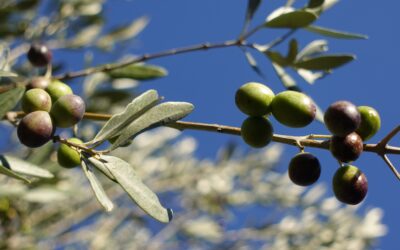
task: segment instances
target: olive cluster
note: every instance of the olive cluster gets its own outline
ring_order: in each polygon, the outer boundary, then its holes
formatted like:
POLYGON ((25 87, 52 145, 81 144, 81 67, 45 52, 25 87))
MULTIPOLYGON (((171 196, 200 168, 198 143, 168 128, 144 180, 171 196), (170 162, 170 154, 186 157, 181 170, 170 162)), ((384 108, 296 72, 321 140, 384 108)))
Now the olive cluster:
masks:
POLYGON ((367 140, 376 134, 380 127, 380 117, 378 113, 374 108, 367 106, 356 106, 350 102, 346 101, 337 101, 329 106, 324 115, 324 121, 327 128, 332 134, 329 144, 329 148, 331 153, 339 162, 344 163, 336 172, 333 178, 332 184, 334 193, 337 199, 348 204, 359 204, 365 197, 368 190, 368 183, 365 174, 355 166, 349 165, 349 163, 359 158, 363 150, 363 141, 367 140))
MULTIPOLYGON (((85 104, 83 100, 80 96, 74 94, 71 88, 66 84, 60 81, 46 77, 34 77, 26 86, 27 89, 22 98, 21 103, 22 109, 26 115, 20 121, 17 127, 17 134, 20 142, 28 147, 35 148, 43 145, 52 139, 57 127, 64 128, 70 127, 78 123, 82 119, 85 112, 85 104)), ((51 62, 51 52, 46 46, 39 44, 33 44, 30 49, 27 55, 28 59, 33 66, 39 67, 47 65, 51 62)), ((65 145, 62 145, 59 150, 59 164, 67 167, 71 166, 71 156, 68 161, 65 156, 69 154, 62 154, 69 151, 65 147, 72 149, 65 145)), ((83 143, 80 141, 73 141, 76 143, 83 143)))
MULTIPOLYGON (((368 106, 361 106, 357 107, 347 101, 339 101, 332 104, 326 111, 324 115, 324 122, 329 131, 333 134, 329 142, 329 148, 333 156, 343 165, 336 172, 333 178, 333 190, 338 200, 348 204, 357 204, 363 200, 367 192, 368 184, 365 175, 356 167, 348 164, 358 158, 363 150, 363 140, 368 140, 380 129, 380 117, 376 110, 368 106)), ((310 98, 302 93, 288 90, 275 95, 271 89, 260 83, 251 82, 243 85, 237 90, 235 98, 236 105, 241 111, 249 116, 243 123, 241 127, 241 134, 244 141, 249 145, 255 147, 262 147, 268 145, 273 136, 273 128, 267 116, 271 114, 278 122, 289 127, 297 128, 306 126, 314 120, 316 113, 316 106, 310 98)), ((289 163, 288 174, 292 182, 298 185, 305 186, 311 185, 319 179, 321 172, 321 166, 317 157, 303 150, 294 156, 289 163)))
POLYGON ((273 134, 273 127, 268 117, 271 113, 276 120, 286 126, 295 128, 307 126, 314 120, 316 112, 316 106, 309 97, 302 93, 290 90, 281 92, 276 95, 271 89, 263 84, 255 82, 250 82, 241 86, 237 91, 235 97, 235 102, 238 108, 244 113, 249 116, 242 124, 241 129, 241 135, 244 141, 249 145, 257 148, 266 146, 271 142, 273 134))

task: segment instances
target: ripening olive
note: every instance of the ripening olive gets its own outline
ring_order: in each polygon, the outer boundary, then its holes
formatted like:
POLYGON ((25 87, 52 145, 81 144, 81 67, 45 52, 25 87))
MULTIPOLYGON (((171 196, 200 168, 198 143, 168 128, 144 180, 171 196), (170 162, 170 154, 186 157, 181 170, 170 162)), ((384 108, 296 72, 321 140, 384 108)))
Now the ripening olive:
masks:
POLYGON ((342 162, 350 162, 355 160, 359 157, 363 150, 363 142, 360 136, 355 132, 353 132, 344 137, 336 136, 332 136, 331 140, 330 141, 330 150, 333 156, 338 160, 342 162))
POLYGON ((250 146, 258 148, 263 147, 267 145, 271 142, 273 134, 273 129, 272 125, 269 120, 263 117, 249 117, 242 123, 241 130, 241 135, 244 141, 250 146))
POLYGON ((339 168, 336 172, 333 178, 332 185, 333 183, 333 190, 335 195, 338 200, 346 204, 355 205, 361 202, 365 197, 367 193, 368 189, 368 184, 367 179, 364 173, 356 167, 351 165, 347 165, 339 168))
MULTIPOLYGON (((80 153, 73 148, 63 143, 59 146, 59 147, 57 151, 57 159, 60 166, 68 168, 72 168, 77 166, 80 165, 81 160, 80 159, 80 153)), ((77 144, 83 144, 83 143, 80 139, 76 138, 71 138, 67 141, 77 144)))
POLYGON ((38 67, 42 67, 47 65, 51 62, 52 58, 52 53, 46 45, 39 43, 33 43, 30 48, 27 54, 28 59, 32 65, 38 67))
POLYGON ((30 113, 31 112, 40 110, 48 112, 50 112, 52 104, 51 98, 48 93, 44 90, 39 88, 35 88, 27 91, 24 94, 21 101, 22 110, 26 113, 30 113))
POLYGON ((295 128, 299 127, 303 127, 309 124, 314 120, 316 113, 316 107, 313 101, 306 95, 300 92, 288 90, 280 93, 276 95, 271 104, 273 116, 281 123, 289 127, 293 127, 295 128))
POLYGON ((30 80, 30 81, 26 86, 28 90, 31 89, 35 88, 46 89, 50 83, 51 81, 49 78, 45 77, 35 77, 30 80))
POLYGON ((361 122, 361 116, 355 105, 350 102, 346 101, 337 101, 329 106, 324 115, 324 121, 326 126, 330 132, 334 135, 341 136, 345 136, 355 131, 359 126, 361 122))
POLYGON ((56 101, 62 96, 69 94, 73 94, 73 92, 71 88, 66 84, 60 81, 56 80, 52 80, 51 82, 45 90, 49 93, 54 104, 55 100, 56 101))
POLYGON ((261 116, 269 114, 271 111, 270 105, 275 95, 271 89, 264 85, 260 83, 254 82, 250 82, 241 86, 237 91, 235 97, 235 102, 238 108, 244 113, 250 116, 261 116))
POLYGON ((82 98, 80 96, 69 94, 60 97, 53 105, 52 109, 51 109, 50 113, 54 120, 55 125, 59 127, 65 128, 70 127, 74 125, 80 121, 83 117, 85 110, 85 104, 82 98))
POLYGON ((368 140, 376 134, 380 128, 381 124, 381 122, 379 114, 374 108, 367 106, 358 106, 357 108, 361 116, 361 122, 359 127, 356 131, 364 141, 368 140))
POLYGON ((55 129, 51 118, 48 112, 42 111, 35 111, 30 113, 23 117, 18 125, 17 130, 17 134, 19 139, 21 143, 27 146, 32 148, 39 147, 43 145, 49 141, 52 137, 54 133, 55 129))
POLYGON ((302 186, 306 186, 310 185, 314 183, 319 179, 321 171, 319 160, 312 153, 303 152, 298 154, 292 158, 289 164, 288 175, 292 182, 298 185, 302 186))

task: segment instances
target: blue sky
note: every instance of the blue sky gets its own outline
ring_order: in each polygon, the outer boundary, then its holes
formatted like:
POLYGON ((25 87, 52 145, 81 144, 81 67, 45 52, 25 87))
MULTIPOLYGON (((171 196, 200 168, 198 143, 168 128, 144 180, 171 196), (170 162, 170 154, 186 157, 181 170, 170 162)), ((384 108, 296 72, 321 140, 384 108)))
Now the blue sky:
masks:
MULTIPOLYGON (((400 123, 398 104, 398 56, 400 56, 400 35, 398 31, 398 9, 400 5, 397 1, 385 2, 352 0, 354 1, 342 1, 322 16, 316 24, 327 27, 366 34, 370 36, 368 40, 344 40, 328 39, 331 53, 356 53, 357 60, 337 70, 331 75, 317 82, 312 86, 297 78, 299 85, 324 109, 337 100, 349 100, 357 105, 367 105, 375 107, 380 113, 382 120, 382 129, 370 142, 375 143, 400 123)), ((263 80, 249 68, 241 51, 235 47, 202 52, 198 52, 154 60, 150 62, 166 67, 169 71, 169 77, 143 84, 142 90, 155 88, 168 100, 192 102, 197 109, 186 120, 239 126, 245 117, 235 108, 234 95, 237 88, 248 81, 260 81, 271 87, 276 93, 284 89, 272 70, 270 63, 262 56, 256 54, 256 58, 268 81, 263 80)), ((151 21, 149 25, 129 52, 136 54, 150 53, 205 42, 219 42, 236 38, 242 27, 247 1, 217 0, 188 1, 180 0, 147 0, 123 1, 108 1, 107 6, 108 19, 113 23, 123 23, 143 15, 149 16, 151 21)), ((400 226, 397 222, 400 203, 394 200, 400 189, 400 183, 381 159, 374 154, 365 153, 354 164, 364 171, 369 181, 369 193, 363 204, 361 209, 376 206, 383 208, 385 213, 383 221, 389 228, 388 234, 380 241, 381 249, 391 249, 398 244, 397 232, 400 230, 400 226)), ((232 141, 246 147, 239 137, 194 131, 186 134, 196 137, 199 143, 198 157, 213 157, 221 146, 232 141)), ((321 180, 329 183, 338 164, 328 152, 315 149, 309 149, 319 157, 323 168, 321 180)), ((313 133, 328 133, 323 125, 317 122, 303 129, 291 129, 281 126, 273 119, 275 132, 280 134, 303 135, 313 133)), ((264 20, 268 13, 285 1, 265 1, 257 13, 253 24, 258 24, 264 20)), ((269 30, 262 30, 250 40, 259 43, 266 43, 285 31, 269 30)), ((326 38, 300 30, 295 36, 302 47, 313 40, 326 38)), ((281 166, 285 167, 296 150, 288 146, 281 166)), ((278 47, 282 53, 286 53, 287 42, 278 47)), ((400 166, 399 157, 392 156, 393 162, 400 166)), ((396 138, 390 144, 400 146, 400 140, 396 138)), ((297 1, 301 5, 306 1, 297 1)))

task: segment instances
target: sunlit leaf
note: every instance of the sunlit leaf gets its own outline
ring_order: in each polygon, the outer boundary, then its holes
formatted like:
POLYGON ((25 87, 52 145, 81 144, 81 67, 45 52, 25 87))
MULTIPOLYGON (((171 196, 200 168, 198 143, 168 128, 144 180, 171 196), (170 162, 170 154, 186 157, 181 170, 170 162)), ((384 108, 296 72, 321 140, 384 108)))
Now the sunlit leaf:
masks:
POLYGON ((83 46, 88 45, 93 42, 98 35, 99 35, 102 29, 101 25, 96 24, 85 28, 78 33, 72 38, 68 41, 68 45, 72 47, 79 47, 83 46))
POLYGON ((296 82, 295 81, 284 69, 284 68, 279 65, 275 63, 272 63, 274 69, 276 73, 285 87, 288 89, 292 88, 296 86, 296 82))
POLYGON ((114 206, 112 202, 108 197, 101 185, 99 181, 94 174, 91 166, 89 162, 88 164, 85 159, 82 159, 81 163, 82 169, 84 173, 88 180, 97 199, 102 206, 106 212, 108 212, 112 211, 114 206))
POLYGON ((98 40, 97 44, 100 48, 107 49, 110 47, 112 47, 115 42, 131 39, 136 36, 146 27, 149 22, 149 18, 144 16, 137 19, 131 22, 130 24, 121 26, 113 29, 109 33, 102 37, 98 40))
POLYGON ((303 58, 311 56, 325 52, 328 50, 328 42, 325 40, 315 40, 311 42, 301 50, 298 54, 296 58, 297 61, 301 60, 303 58))
POLYGON ((145 64, 132 64, 125 67, 117 69, 107 72, 108 75, 112 78, 128 78, 138 80, 149 80, 166 76, 167 75, 167 71, 163 68, 158 66, 145 64))
POLYGON ((139 133, 150 127, 175 121, 180 119, 186 116, 192 111, 194 107, 192 104, 183 102, 166 102, 152 108, 141 116, 135 120, 128 126, 122 130, 116 141, 111 146, 110 150, 116 149, 118 147, 130 138, 135 136, 139 133))
POLYGON ((90 143, 96 143, 107 139, 113 137, 131 122, 136 119, 152 107, 159 101, 159 97, 157 91, 153 90, 150 90, 135 98, 125 109, 125 110, 120 113, 113 115, 102 128, 95 137, 90 143))
POLYGON ((2 165, 17 173, 18 174, 22 174, 34 177, 47 178, 53 178, 54 176, 52 173, 45 169, 43 169, 33 164, 12 156, 7 156, 3 155, 5 156, 0 157, 2 165))
POLYGON ((111 180, 115 182, 116 182, 115 178, 105 165, 103 161, 94 157, 87 157, 88 161, 101 172, 111 180))
POLYGON ((302 60, 294 63, 294 67, 299 68, 301 68, 311 70, 328 70, 336 68, 341 66, 355 59, 355 55, 324 55, 322 56, 307 58, 302 60))
POLYGON ((306 30, 322 35, 335 38, 342 39, 368 39, 368 36, 361 34, 352 33, 348 32, 331 29, 314 25, 309 25, 311 26, 305 27, 306 30))
POLYGON ((26 191, 22 197, 22 199, 23 199, 30 202, 42 203, 46 203, 57 202, 62 201, 68 198, 68 195, 63 191, 55 189, 54 185, 49 187, 43 187, 37 188, 30 190, 27 193, 26 191))
POLYGON ((136 204, 152 217, 161 222, 165 223, 169 222, 172 218, 172 210, 163 207, 155 193, 148 188, 141 180, 137 175, 134 169, 126 162, 119 158, 112 156, 105 155, 101 158, 106 161, 105 165, 109 170, 121 186, 128 194, 136 204))
POLYGON ((11 89, 6 92, 0 94, 0 119, 3 118, 6 113, 14 108, 22 97, 24 93, 25 89, 24 87, 16 87, 12 89, 11 89))
POLYGON ((265 23, 265 26, 271 28, 290 28, 292 29, 305 27, 309 25, 317 19, 317 16, 313 13, 303 10, 294 10, 296 11, 289 12, 278 16, 270 20, 265 23))
POLYGON ((308 70, 299 68, 298 70, 297 68, 297 72, 307 83, 312 84, 317 80, 325 76, 327 74, 324 72, 320 72, 322 71, 315 72, 308 70))
POLYGON ((21 180, 27 183, 30 183, 30 181, 26 178, 11 170, 9 164, 3 156, 0 156, 0 162, 1 160, 0 167, 0 173, 8 176, 13 178, 21 180))

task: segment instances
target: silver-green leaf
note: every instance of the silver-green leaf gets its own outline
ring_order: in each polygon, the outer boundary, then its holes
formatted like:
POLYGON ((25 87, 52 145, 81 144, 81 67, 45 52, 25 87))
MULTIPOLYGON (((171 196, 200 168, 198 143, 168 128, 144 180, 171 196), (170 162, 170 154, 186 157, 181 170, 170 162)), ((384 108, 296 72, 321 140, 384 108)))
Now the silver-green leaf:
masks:
POLYGON ((3 166, 18 174, 28 175, 29 176, 43 178, 53 178, 54 176, 52 173, 33 164, 15 157, 5 155, 0 157, 1 162, 3 166))
POLYGON ((136 119, 152 107, 159 101, 159 97, 157 91, 153 90, 150 90, 135 98, 125 109, 125 110, 120 113, 113 115, 102 128, 91 142, 88 143, 94 144, 113 137, 118 133, 131 122, 136 119))
POLYGON ((112 70, 106 73, 110 76, 110 77, 115 79, 118 78, 126 78, 138 80, 149 80, 158 78, 166 76, 168 73, 166 69, 162 67, 153 65, 145 64, 132 64, 125 67, 112 70))
POLYGON ((21 180, 27 183, 30 183, 30 180, 29 180, 23 176, 16 173, 11 170, 9 164, 3 156, 0 156, 0 162, 1 160, 0 167, 0 173, 16 179, 21 180))
POLYGON ((368 36, 362 34, 352 33, 344 31, 334 30, 336 29, 331 29, 314 25, 310 25, 310 26, 304 28, 308 31, 322 35, 335 38, 342 39, 368 39, 368 36))
POLYGON ((99 202, 102 206, 106 212, 108 212, 112 211, 114 206, 112 202, 107 195, 101 185, 99 181, 94 174, 93 171, 92 167, 89 162, 83 158, 81 162, 82 169, 89 182, 96 197, 99 202))
POLYGON ((113 144, 110 148, 110 150, 114 150, 121 145, 127 140, 135 136, 139 133, 148 128, 155 126, 159 124, 164 124, 178 120, 186 116, 192 111, 194 107, 192 104, 184 102, 166 102, 152 108, 141 116, 135 120, 127 127, 121 131, 121 133, 113 144))
POLYGON ((141 180, 137 175, 134 169, 126 162, 119 158, 113 156, 103 155, 101 159, 105 160, 105 165, 109 170, 115 178, 116 180, 138 206, 155 219, 161 222, 165 223, 169 222, 172 218, 172 210, 163 207, 160 202, 156 194, 147 187, 141 180))
POLYGON ((341 66, 355 59, 355 56, 346 54, 338 55, 330 54, 332 55, 325 55, 316 57, 308 58, 302 60, 294 63, 293 66, 297 68, 301 68, 311 70, 330 70, 341 66))
POLYGON ((3 118, 6 113, 15 107, 24 94, 25 88, 23 87, 16 87, 12 89, 11 89, 6 92, 0 94, 0 119, 3 118))
POLYGON ((295 81, 284 69, 284 68, 277 64, 276 63, 272 63, 272 65, 277 75, 280 79, 282 83, 285 87, 285 88, 289 89, 297 86, 295 81))
POLYGON ((265 26, 271 28, 290 28, 292 29, 301 28, 305 27, 309 25, 317 19, 317 15, 314 14, 314 13, 303 10, 297 10, 282 14, 270 20, 265 23, 265 26))

